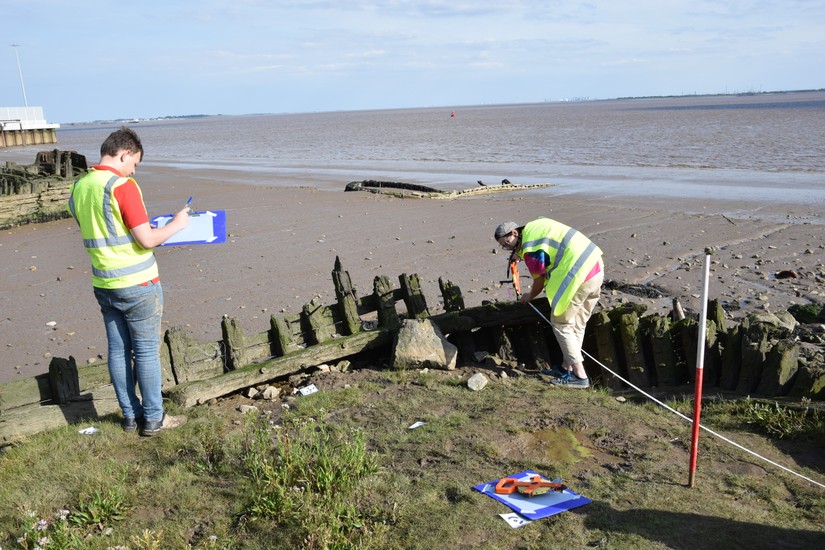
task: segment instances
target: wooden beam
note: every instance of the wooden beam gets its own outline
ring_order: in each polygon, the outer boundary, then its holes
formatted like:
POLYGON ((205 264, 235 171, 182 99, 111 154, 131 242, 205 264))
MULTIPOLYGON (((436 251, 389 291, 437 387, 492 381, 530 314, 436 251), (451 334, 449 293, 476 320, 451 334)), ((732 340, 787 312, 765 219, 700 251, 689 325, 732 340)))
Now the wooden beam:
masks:
POLYGON ((378 331, 362 332, 323 343, 257 364, 248 365, 220 376, 200 381, 186 383, 172 388, 165 392, 166 396, 181 406, 190 407, 244 388, 268 382, 278 377, 294 373, 319 364, 338 360, 371 349, 391 344, 395 332, 379 330, 378 331))

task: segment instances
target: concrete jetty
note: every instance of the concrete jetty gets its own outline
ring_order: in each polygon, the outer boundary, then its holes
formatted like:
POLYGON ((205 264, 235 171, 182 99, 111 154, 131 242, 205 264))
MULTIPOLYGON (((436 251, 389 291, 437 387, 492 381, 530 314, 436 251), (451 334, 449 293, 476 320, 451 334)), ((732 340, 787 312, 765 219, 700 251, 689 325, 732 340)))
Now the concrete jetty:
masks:
POLYGON ((0 107, 0 148, 57 143, 56 129, 59 128, 59 124, 51 124, 46 121, 42 107, 0 107))

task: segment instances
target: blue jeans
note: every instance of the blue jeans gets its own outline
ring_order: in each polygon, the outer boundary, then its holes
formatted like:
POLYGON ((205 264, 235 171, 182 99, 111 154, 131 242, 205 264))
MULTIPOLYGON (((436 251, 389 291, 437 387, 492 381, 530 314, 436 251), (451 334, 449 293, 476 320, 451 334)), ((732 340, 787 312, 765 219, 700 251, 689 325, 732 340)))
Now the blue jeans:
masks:
POLYGON ((136 286, 119 289, 106 289, 94 288, 94 293, 99 303, 104 320, 108 343, 108 369, 123 416, 129 418, 142 418, 153 421, 161 420, 164 414, 161 394, 162 378, 160 360, 161 321, 163 308, 162 286, 158 283, 145 286, 136 286), (136 383, 139 389, 142 403, 135 390, 136 383))

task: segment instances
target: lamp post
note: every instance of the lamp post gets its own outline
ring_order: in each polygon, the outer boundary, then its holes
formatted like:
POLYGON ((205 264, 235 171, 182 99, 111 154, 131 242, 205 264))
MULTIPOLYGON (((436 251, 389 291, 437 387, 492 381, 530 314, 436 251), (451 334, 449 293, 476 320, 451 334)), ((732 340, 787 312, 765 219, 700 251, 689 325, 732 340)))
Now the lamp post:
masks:
POLYGON ((17 44, 10 45, 15 49, 15 53, 17 62, 18 69, 25 107, 29 107, 28 106, 22 72, 22 71, 19 59, 18 50, 16 49, 20 46, 17 44))

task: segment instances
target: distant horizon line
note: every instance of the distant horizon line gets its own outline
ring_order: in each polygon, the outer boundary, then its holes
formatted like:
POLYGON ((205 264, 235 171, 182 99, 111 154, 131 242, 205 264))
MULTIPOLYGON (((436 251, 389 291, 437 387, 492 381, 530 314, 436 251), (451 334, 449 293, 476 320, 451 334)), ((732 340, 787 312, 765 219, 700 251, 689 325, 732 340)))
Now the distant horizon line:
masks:
POLYGON ((433 109, 442 108, 452 110, 459 108, 522 105, 535 105, 551 103, 577 103, 607 101, 618 101, 652 99, 673 99, 703 97, 731 97, 754 96, 777 94, 806 93, 824 92, 825 88, 817 89, 784 90, 766 91, 734 92, 707 93, 643 96, 629 96, 609 98, 593 98, 580 96, 570 99, 547 100, 538 102, 477 104, 405 107, 388 107, 372 109, 348 109, 321 111, 269 112, 237 114, 226 114, 222 113, 212 114, 167 115, 151 117, 131 117, 111 119, 101 119, 60 123, 62 125, 82 125, 116 123, 138 123, 145 121, 234 116, 253 116, 276 115, 311 114, 393 110, 433 109))

